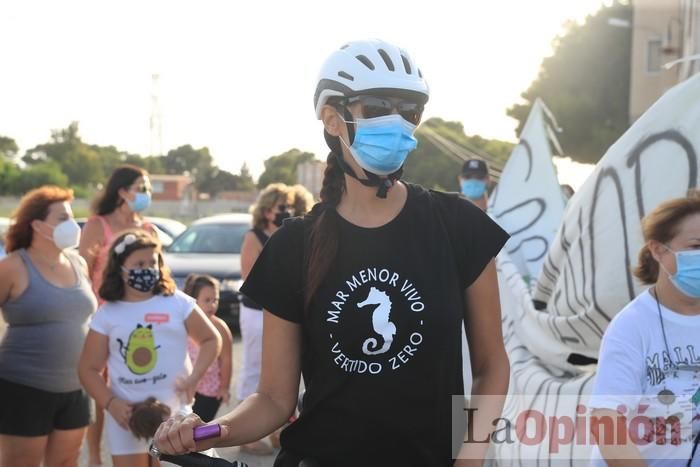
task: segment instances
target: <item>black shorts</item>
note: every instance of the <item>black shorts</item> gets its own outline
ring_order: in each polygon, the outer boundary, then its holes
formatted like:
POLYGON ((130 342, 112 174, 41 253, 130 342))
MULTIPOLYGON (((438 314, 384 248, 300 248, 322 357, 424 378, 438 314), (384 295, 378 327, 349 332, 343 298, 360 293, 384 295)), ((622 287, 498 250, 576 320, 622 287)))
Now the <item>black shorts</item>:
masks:
POLYGON ((84 390, 80 390, 62 393, 55 393, 0 379, 0 434, 14 436, 22 436, 31 437, 48 435, 55 430, 68 430, 86 427, 91 423, 93 412, 93 405, 91 400, 84 390))
POLYGON ((192 408, 194 413, 198 415, 204 422, 209 422, 213 420, 221 404, 221 399, 203 395, 199 393, 195 393, 195 400, 192 408))

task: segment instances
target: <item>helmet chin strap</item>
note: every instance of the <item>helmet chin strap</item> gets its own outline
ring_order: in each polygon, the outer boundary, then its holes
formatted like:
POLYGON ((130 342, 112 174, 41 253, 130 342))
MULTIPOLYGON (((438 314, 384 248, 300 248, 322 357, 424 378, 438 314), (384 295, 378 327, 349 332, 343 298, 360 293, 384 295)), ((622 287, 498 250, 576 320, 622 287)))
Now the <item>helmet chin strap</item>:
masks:
MULTIPOLYGON (((383 177, 363 169, 362 169, 367 178, 359 178, 353 169, 344 159, 342 150, 333 153, 342 171, 358 181, 363 185, 369 187, 377 187, 378 189, 376 194, 377 198, 386 199, 388 191, 394 185, 396 181, 400 179, 403 171, 402 167, 393 173, 383 177)), ((355 134, 354 126, 351 122, 355 119, 346 107, 344 109, 344 118, 348 132, 350 145, 346 144, 339 135, 338 137, 347 148, 353 143, 355 134)))

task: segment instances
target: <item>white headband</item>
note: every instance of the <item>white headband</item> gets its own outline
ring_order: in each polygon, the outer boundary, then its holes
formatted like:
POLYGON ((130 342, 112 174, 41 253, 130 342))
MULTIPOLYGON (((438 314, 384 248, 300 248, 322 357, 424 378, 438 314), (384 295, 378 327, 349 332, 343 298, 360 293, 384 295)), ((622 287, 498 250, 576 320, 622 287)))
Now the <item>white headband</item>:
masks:
POLYGON ((119 255, 121 255, 125 250, 126 246, 127 246, 134 243, 137 239, 135 235, 133 234, 127 234, 120 243, 115 246, 114 248, 114 252, 119 255))

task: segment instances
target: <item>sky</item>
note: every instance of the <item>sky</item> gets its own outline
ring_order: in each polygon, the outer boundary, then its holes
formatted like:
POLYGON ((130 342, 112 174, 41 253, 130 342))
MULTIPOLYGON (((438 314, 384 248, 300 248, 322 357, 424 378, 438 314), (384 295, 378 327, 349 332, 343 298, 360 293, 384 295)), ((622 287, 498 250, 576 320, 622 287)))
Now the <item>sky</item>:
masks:
MULTIPOLYGON (((429 82, 431 96, 423 119, 435 116, 463 123, 466 133, 516 142, 516 122, 504 113, 536 77, 542 59, 552 53, 552 41, 567 20, 580 21, 600 7, 604 0, 477 0, 389 1, 367 0, 339 1, 259 1, 255 2, 151 0, 96 1, 92 0, 0 1, 0 135, 15 138, 22 152, 49 139, 51 129, 64 128, 72 121, 78 121, 84 142, 110 146, 147 156, 151 151, 152 75, 159 74, 158 96, 164 153, 183 144, 209 148, 218 166, 237 173, 246 162, 255 177, 262 172, 264 159, 292 148, 313 152, 324 160, 327 150, 312 106, 317 74, 325 57, 349 40, 377 37, 406 48, 429 82)), ((589 169, 570 164, 558 165, 562 181, 579 187, 589 169)))

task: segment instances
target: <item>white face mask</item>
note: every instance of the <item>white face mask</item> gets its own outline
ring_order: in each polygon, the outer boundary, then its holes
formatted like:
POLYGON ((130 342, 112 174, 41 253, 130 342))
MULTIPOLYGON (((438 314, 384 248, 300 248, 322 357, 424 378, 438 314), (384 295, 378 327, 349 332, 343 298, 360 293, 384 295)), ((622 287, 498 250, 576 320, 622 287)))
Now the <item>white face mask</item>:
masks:
POLYGON ((77 247, 80 241, 81 229, 77 222, 72 218, 64 221, 54 226, 53 231, 52 239, 57 248, 62 250, 77 247))

